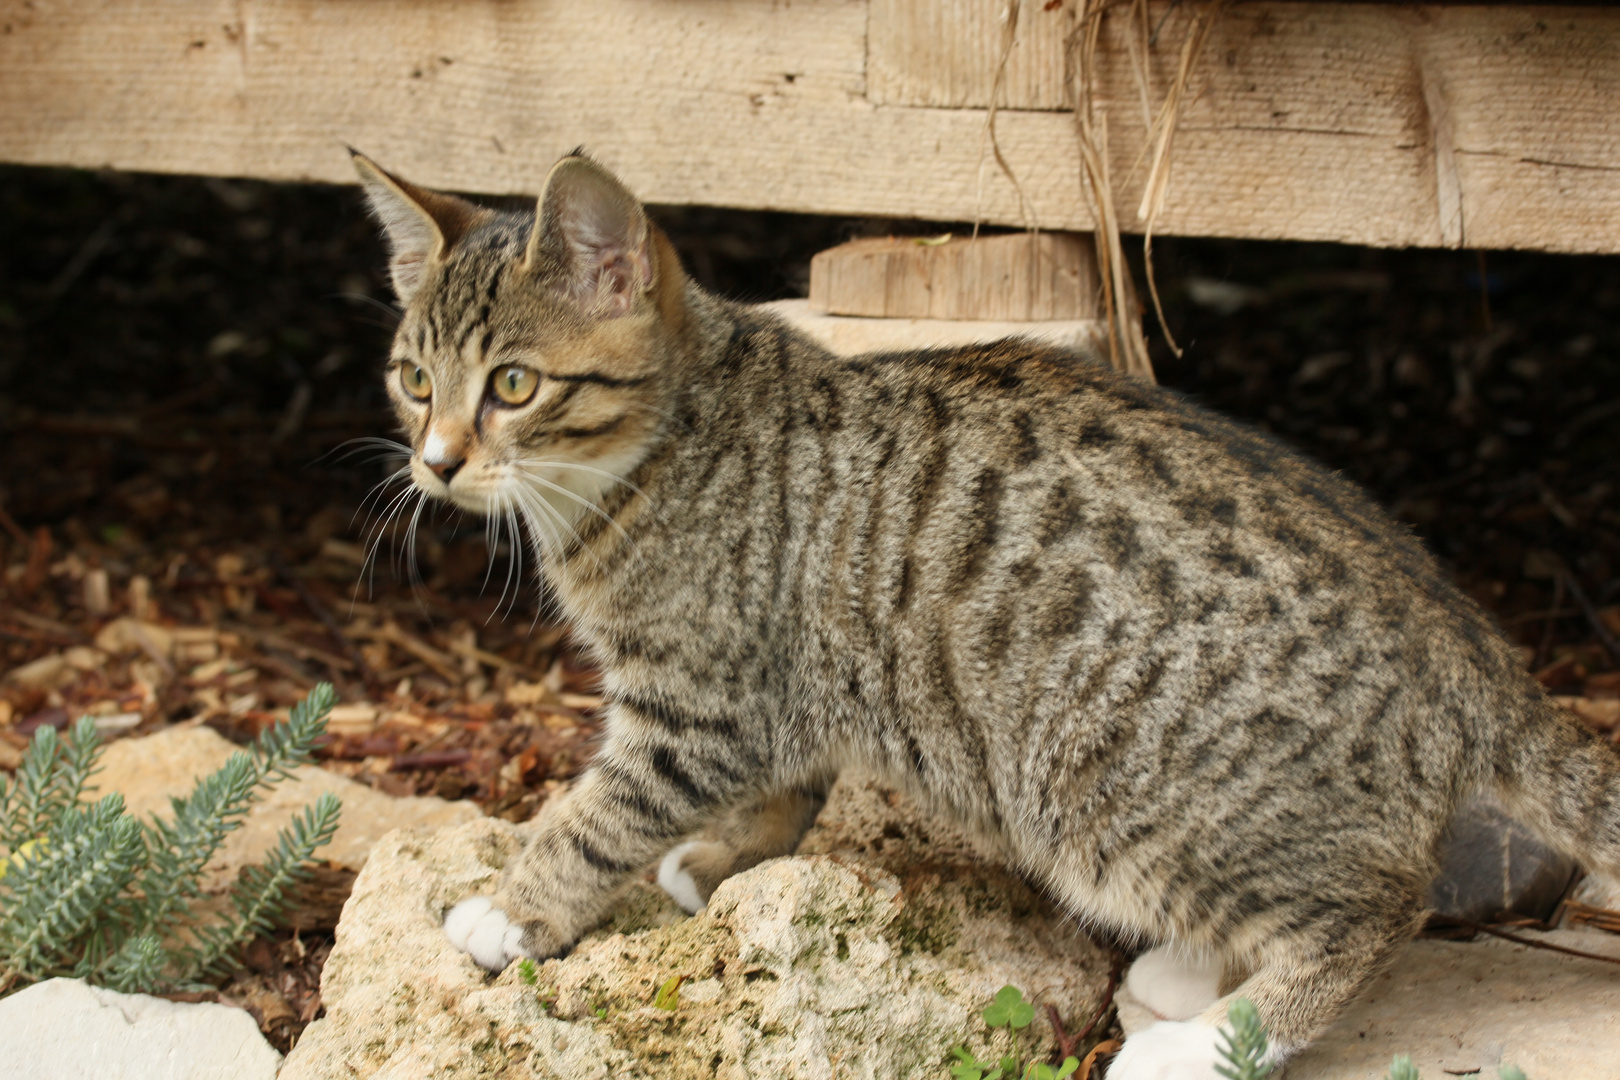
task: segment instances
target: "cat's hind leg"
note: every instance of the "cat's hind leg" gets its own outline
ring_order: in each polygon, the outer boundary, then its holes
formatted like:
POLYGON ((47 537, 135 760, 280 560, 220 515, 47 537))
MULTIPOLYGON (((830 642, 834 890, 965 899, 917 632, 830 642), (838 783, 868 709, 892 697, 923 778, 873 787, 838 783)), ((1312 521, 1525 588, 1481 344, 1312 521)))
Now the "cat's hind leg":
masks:
POLYGON ((1196 1017, 1221 997, 1221 982, 1225 965, 1220 957, 1208 950, 1192 950, 1172 945, 1161 945, 1139 956, 1126 974, 1124 985, 1130 996, 1149 1010, 1160 1020, 1186 1020, 1196 1017))
POLYGON ((690 914, 702 908, 722 880, 771 858, 792 853, 824 805, 829 783, 815 783, 773 792, 739 806, 704 833, 673 848, 660 863, 657 882, 690 914))
POLYGON ((1220 1029, 1226 1025, 1230 1001, 1242 996, 1253 1002, 1270 1036, 1272 1063, 1283 1063, 1329 1025, 1416 931, 1422 916, 1421 896, 1362 896, 1303 928, 1277 931, 1253 958, 1253 973, 1229 994, 1215 1001, 1190 1021, 1162 1020, 1131 1035, 1108 1069, 1109 1080, 1218 1080, 1220 1029))

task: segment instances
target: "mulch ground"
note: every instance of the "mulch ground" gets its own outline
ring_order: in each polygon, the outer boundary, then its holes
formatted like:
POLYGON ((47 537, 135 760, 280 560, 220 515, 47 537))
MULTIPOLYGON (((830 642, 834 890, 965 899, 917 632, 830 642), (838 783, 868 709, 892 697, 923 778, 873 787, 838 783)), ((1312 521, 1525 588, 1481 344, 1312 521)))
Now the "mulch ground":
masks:
MULTIPOLYGON (((196 719, 244 742, 322 679, 342 693, 321 764, 387 792, 474 800, 485 812, 522 821, 587 761, 600 718, 594 671, 542 610, 505 544, 488 549, 481 523, 441 512, 422 524, 413 552, 373 491, 387 466, 346 442, 393 432, 378 378, 392 322, 381 247, 353 189, 0 167, 0 544, 0 668, 33 672, 0 682, 0 767, 11 767, 34 728, 90 713, 112 739, 196 719), (171 635, 168 652, 141 637, 141 622, 171 635)), ((1503 253, 1375 251, 1324 245, 1159 240, 1157 271, 1181 357, 1154 341, 1161 381, 1273 431, 1354 478, 1417 530, 1522 647, 1526 665, 1593 728, 1620 734, 1620 260, 1503 253)), ((939 230, 941 226, 691 209, 659 211, 693 273, 708 286, 748 300, 804 294, 809 255, 855 234, 939 230)), ((247 950, 245 970, 220 995, 249 1007, 283 1050, 319 1011, 318 977, 348 880, 326 871, 295 912, 296 928, 247 950)))

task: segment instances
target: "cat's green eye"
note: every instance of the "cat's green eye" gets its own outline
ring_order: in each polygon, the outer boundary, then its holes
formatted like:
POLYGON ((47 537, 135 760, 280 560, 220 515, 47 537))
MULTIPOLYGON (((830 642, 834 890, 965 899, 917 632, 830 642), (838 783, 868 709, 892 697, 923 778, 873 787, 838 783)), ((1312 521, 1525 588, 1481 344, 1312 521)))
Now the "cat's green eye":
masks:
POLYGON ((408 394, 419 400, 426 400, 431 394, 431 380, 427 373, 421 366, 409 363, 403 363, 400 369, 400 378, 401 384, 408 394))
POLYGON ((530 368, 513 365, 497 369, 492 380, 492 388, 496 396, 506 404, 515 406, 524 404, 533 396, 539 383, 539 374, 530 368))

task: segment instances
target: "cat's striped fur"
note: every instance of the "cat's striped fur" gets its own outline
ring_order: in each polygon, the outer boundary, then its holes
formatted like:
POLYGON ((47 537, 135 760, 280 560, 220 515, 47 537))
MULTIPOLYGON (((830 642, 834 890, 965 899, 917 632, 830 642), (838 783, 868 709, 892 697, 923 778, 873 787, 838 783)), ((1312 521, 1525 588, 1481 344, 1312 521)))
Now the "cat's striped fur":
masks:
MULTIPOLYGON (((618 886, 687 836, 711 829, 685 865, 702 896, 731 871, 794 847, 832 777, 848 766, 874 771, 982 834, 1077 915, 1130 937, 1216 956, 1227 988, 1255 1000, 1284 1053, 1305 1045, 1418 927, 1440 840, 1461 800, 1494 786, 1525 819, 1596 870, 1620 874, 1620 767, 1615 754, 1548 702, 1485 615, 1447 581, 1420 546, 1349 484, 1263 436, 1085 358, 1017 341, 952 350, 836 358, 765 313, 708 296, 685 278, 669 245, 613 178, 578 155, 555 169, 536 217, 482 210, 396 182, 360 158, 361 173, 390 231, 404 311, 393 358, 431 373, 432 401, 415 400, 390 376, 423 490, 488 514, 520 510, 544 553, 545 573, 576 635, 600 660, 611 705, 604 748, 504 877, 480 959, 556 955, 603 915, 618 886), (492 404, 488 382, 508 364, 541 374, 535 399, 518 409, 492 404)), ((1207 1075, 1142 1041, 1116 1065, 1126 1077, 1207 1075)))

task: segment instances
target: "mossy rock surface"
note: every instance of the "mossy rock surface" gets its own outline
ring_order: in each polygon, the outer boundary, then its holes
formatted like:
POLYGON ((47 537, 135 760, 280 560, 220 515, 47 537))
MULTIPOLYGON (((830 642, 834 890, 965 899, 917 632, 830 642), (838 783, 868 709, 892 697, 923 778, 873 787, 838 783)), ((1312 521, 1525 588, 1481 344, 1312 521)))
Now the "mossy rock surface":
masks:
MULTIPOLYGON (((356 884, 322 983, 327 1016, 311 1026, 288 1059, 283 1080, 337 1077, 690 1078, 814 1080, 943 1076, 952 1045, 994 1051, 979 1011, 1008 982, 1068 1017, 1090 1016, 1106 984, 1107 957, 1066 919, 951 829, 920 818, 900 798, 872 784, 842 782, 798 855, 764 864, 724 883, 704 912, 688 919, 652 884, 633 885, 609 920, 565 958, 533 966, 531 984, 516 964, 492 980, 448 944, 439 928, 444 910, 465 896, 490 890, 501 865, 521 847, 521 830, 493 819, 437 831, 403 830, 381 841, 356 884), (675 1009, 653 1004, 673 976, 681 978, 675 1009)), ((1033 1046, 1050 1037, 1043 1021, 1030 1028, 1033 1046)))

